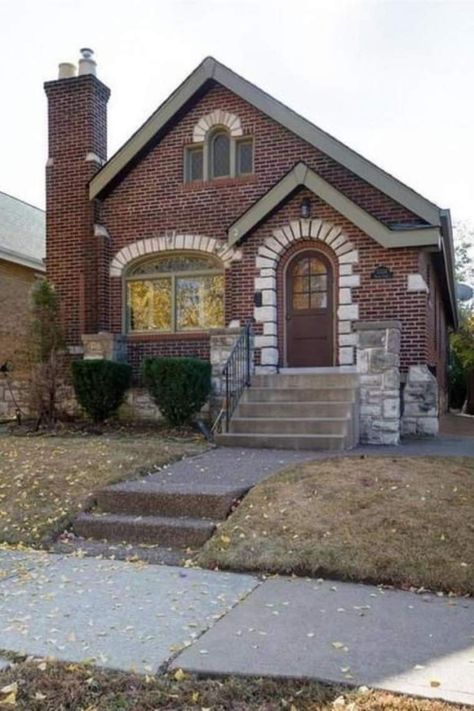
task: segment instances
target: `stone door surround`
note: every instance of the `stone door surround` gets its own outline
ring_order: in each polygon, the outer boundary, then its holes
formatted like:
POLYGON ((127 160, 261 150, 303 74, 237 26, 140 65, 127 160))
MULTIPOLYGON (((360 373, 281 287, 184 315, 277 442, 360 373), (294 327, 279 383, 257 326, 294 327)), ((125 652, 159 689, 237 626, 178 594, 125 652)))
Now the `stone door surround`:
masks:
POLYGON ((294 220, 283 227, 275 229, 259 248, 256 259, 257 276, 255 280, 255 293, 261 292, 261 306, 255 306, 254 313, 255 322, 263 324, 263 335, 256 336, 255 347, 261 349, 261 364, 259 368, 260 372, 275 372, 280 361, 277 331, 277 267, 280 259, 288 247, 298 240, 314 240, 316 247, 318 242, 326 244, 333 251, 338 262, 339 272, 339 282, 336 291, 337 303, 338 361, 339 365, 353 365, 355 361, 354 347, 356 343, 356 336, 351 325, 358 319, 358 305, 353 303, 352 288, 360 286, 360 276, 353 273, 353 265, 358 263, 358 252, 340 227, 330 222, 319 219, 305 220, 294 220))

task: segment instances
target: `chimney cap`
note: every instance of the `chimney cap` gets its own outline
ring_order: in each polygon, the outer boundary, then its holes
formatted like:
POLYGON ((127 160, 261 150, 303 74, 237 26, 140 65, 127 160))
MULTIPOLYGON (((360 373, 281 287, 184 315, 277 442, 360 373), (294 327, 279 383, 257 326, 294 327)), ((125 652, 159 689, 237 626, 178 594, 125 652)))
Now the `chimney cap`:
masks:
POLYGON ((80 49, 81 56, 79 60, 79 76, 86 75, 96 75, 96 63, 93 57, 94 52, 91 48, 87 48, 80 49))

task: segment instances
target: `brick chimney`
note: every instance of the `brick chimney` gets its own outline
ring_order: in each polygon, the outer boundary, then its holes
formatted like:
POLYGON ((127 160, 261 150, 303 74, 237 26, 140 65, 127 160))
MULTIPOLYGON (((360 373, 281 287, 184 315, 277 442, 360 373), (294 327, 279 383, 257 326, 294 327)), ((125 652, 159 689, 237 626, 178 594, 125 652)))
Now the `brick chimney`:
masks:
POLYGON ((88 183, 107 159, 107 107, 110 91, 96 76, 96 66, 92 50, 85 48, 81 50, 78 75, 74 64, 60 63, 58 80, 46 82, 44 86, 48 101, 48 157, 46 171, 46 260, 48 277, 56 287, 62 302, 68 346, 80 346, 83 333, 93 333, 98 330, 97 311, 98 287, 97 272, 103 246, 94 235, 94 224, 98 207, 88 198, 88 183))

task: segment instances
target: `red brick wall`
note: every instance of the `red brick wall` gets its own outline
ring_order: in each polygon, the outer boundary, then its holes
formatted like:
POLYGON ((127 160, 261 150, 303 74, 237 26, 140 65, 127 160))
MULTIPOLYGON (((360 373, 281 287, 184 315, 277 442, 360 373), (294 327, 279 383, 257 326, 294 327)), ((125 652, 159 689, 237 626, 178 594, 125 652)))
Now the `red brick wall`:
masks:
POLYGON ((92 75, 45 83, 45 89, 48 99, 48 166, 46 170, 46 261, 48 278, 56 285, 64 311, 68 343, 80 344, 80 334, 86 332, 94 332, 99 328, 98 307, 98 271, 101 243, 93 235, 95 206, 88 201, 88 183, 100 166, 92 162, 86 162, 87 153, 93 153, 105 161, 107 148, 106 107, 110 91, 92 75))
POLYGON ((427 300, 427 326, 426 361, 436 372, 440 393, 440 402, 444 408, 447 404, 447 368, 448 334, 446 315, 443 303, 441 285, 439 275, 435 266, 432 254, 425 253, 419 258, 423 265, 421 270, 429 288, 429 292, 427 300))
MULTIPOLYGON (((108 227, 111 243, 91 238, 92 208, 87 204, 86 185, 95 169, 84 162, 85 153, 90 150, 105 156, 105 107, 107 98, 105 88, 93 78, 83 78, 47 84, 50 107, 50 155, 56 159, 48 174, 48 267, 50 275, 60 288, 73 340, 78 343, 81 331, 100 329, 122 332, 123 287, 121 279, 108 277, 108 266, 113 255, 127 244, 171 231, 207 235, 225 241, 227 228, 298 161, 303 161, 363 208, 385 223, 402 222, 416 224, 422 220, 224 88, 215 84, 113 189, 102 201, 99 220, 108 227), (191 185, 183 183, 183 155, 185 146, 191 144, 193 128, 200 118, 217 108, 239 115, 245 134, 253 135, 255 147, 254 175, 246 178, 219 180, 191 185)), ((402 365, 425 362, 427 350, 427 295, 407 293, 407 274, 419 272, 419 251, 415 249, 386 250, 316 197, 311 195, 312 215, 329 220, 341 226, 359 251, 359 263, 353 271, 361 274, 361 288, 353 290, 354 301, 359 304, 359 319, 399 318, 403 322, 402 345, 402 365), (394 278, 387 281, 373 281, 369 274, 381 264, 394 272, 394 278)), ((226 276, 226 316, 243 320, 252 317, 256 251, 263 240, 274 228, 298 217, 301 193, 282 207, 243 242, 243 261, 234 263, 226 276)), ((135 362, 144 356, 173 353, 208 357, 208 338, 204 335, 187 338, 164 336, 129 338, 129 356, 135 362)))

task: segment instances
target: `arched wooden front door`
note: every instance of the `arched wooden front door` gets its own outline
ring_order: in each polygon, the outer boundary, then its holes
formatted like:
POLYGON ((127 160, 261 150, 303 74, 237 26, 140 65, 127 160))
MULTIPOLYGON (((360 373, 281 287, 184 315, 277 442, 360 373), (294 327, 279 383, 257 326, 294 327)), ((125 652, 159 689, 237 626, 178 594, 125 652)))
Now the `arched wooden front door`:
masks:
POLYGON ((298 254, 291 260, 286 272, 286 363, 288 367, 318 367, 333 366, 333 269, 328 259, 320 252, 309 250, 298 254))

